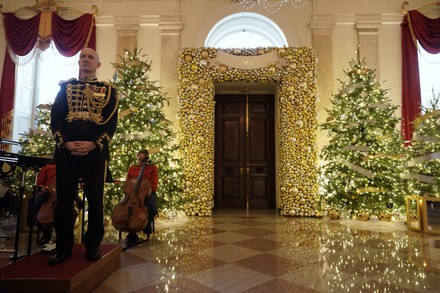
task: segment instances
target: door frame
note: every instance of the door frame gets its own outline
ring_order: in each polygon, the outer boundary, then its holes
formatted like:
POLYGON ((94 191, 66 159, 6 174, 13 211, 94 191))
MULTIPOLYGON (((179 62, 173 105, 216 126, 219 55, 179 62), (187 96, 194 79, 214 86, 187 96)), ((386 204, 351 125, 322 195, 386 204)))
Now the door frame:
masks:
MULTIPOLYGON (((274 173, 275 195, 275 207, 277 208, 280 206, 281 202, 279 190, 280 190, 280 182, 278 174, 279 174, 280 159, 279 152, 279 143, 275 143, 279 141, 279 117, 280 113, 279 108, 279 104, 278 83, 238 83, 226 82, 224 83, 214 83, 215 91, 214 97, 217 94, 250 94, 248 95, 257 94, 272 94, 274 97, 274 135, 275 139, 274 144, 274 164, 275 168, 274 173)), ((214 180, 214 184, 216 183, 214 180)))

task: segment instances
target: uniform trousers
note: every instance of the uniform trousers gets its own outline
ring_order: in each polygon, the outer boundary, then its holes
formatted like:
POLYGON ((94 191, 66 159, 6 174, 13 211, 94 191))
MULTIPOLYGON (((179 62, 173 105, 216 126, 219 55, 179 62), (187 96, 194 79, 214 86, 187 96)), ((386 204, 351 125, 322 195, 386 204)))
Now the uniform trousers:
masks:
POLYGON ((74 223, 72 222, 73 212, 72 206, 77 192, 80 179, 83 184, 83 191, 88 204, 88 224, 83 240, 87 250, 98 248, 104 236, 104 202, 103 204, 105 178, 107 167, 107 161, 103 160, 58 159, 56 161, 57 182, 56 186, 57 194, 57 203, 54 222, 57 237, 56 248, 62 253, 71 251, 74 244, 74 223))

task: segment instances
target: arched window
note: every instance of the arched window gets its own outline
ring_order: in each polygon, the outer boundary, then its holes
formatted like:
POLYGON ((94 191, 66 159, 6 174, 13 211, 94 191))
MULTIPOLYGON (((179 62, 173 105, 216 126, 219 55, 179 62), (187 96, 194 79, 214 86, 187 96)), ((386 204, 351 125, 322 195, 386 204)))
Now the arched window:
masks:
POLYGON ((425 51, 419 43, 418 48, 418 58, 420 81, 420 85, 422 106, 426 106, 429 105, 429 101, 433 99, 433 97, 438 97, 440 94, 440 76, 438 73, 440 70, 440 54, 431 54, 425 51))
POLYGON ((256 13, 244 12, 246 13, 237 13, 224 18, 215 25, 209 33, 205 43, 205 47, 224 48, 245 48, 268 47, 281 47, 288 46, 286 38, 278 25, 268 18, 256 13))
MULTIPOLYGON (((35 110, 38 105, 42 104, 53 103, 59 90, 59 82, 73 77, 77 79, 79 71, 79 66, 77 62, 79 58, 79 52, 74 57, 63 57, 56 49, 53 44, 46 51, 33 53, 18 59, 27 60, 20 63, 24 65, 16 65, 16 81, 15 88, 14 117, 12 131, 12 140, 18 141, 23 133, 35 128, 35 110)), ((19 146, 12 146, 12 152, 18 152, 19 146)))

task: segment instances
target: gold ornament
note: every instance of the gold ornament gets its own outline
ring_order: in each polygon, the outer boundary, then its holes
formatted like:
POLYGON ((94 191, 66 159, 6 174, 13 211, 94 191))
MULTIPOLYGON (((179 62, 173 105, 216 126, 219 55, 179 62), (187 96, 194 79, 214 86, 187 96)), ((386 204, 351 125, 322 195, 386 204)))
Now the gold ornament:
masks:
POLYGON ((391 214, 387 212, 383 212, 379 214, 379 219, 382 221, 387 221, 387 222, 391 221, 391 214))
POLYGON ((204 59, 208 58, 209 54, 209 52, 205 50, 201 52, 201 55, 203 59, 204 59))
MULTIPOLYGON (((178 71, 179 75, 179 98, 182 102, 179 112, 181 118, 180 127, 182 131, 182 143, 185 147, 183 153, 186 160, 182 163, 192 166, 194 161, 199 163, 193 168, 188 168, 184 193, 188 203, 184 207, 185 212, 189 215, 207 216, 212 214, 213 198, 209 195, 214 188, 213 176, 202 176, 201 171, 213 172, 214 149, 212 143, 214 139, 213 115, 215 102, 212 95, 213 81, 220 82, 240 82, 250 80, 262 83, 272 82, 276 77, 284 81, 279 87, 281 112, 280 119, 280 161, 282 162, 280 170, 280 180, 281 214, 292 216, 322 216, 320 212, 314 196, 317 192, 318 186, 316 178, 317 172, 314 167, 317 159, 313 152, 315 142, 316 114, 316 79, 315 56, 313 50, 306 48, 294 48, 290 47, 278 49, 278 57, 287 60, 287 66, 283 68, 273 64, 267 67, 249 70, 242 70, 222 64, 209 71, 204 69, 205 59, 216 58, 217 49, 209 48, 185 48, 181 51, 178 71), (298 147, 310 152, 296 152, 298 147), (304 179, 300 174, 311 174, 304 179), (302 127, 298 127, 296 121, 301 121, 302 127), (300 166, 301 172, 294 172, 300 166), (296 75, 297 82, 293 81, 296 75)), ((232 55, 253 56, 264 54, 271 50, 259 49, 228 49, 222 51, 232 55)))
POLYGON ((334 210, 330 210, 332 211, 329 211, 328 215, 331 220, 336 220, 340 218, 340 216, 338 212, 339 211, 334 210))
POLYGON ((356 220, 363 221, 368 221, 369 219, 369 214, 367 212, 363 211, 362 211, 358 213, 356 218, 358 219, 356 220))

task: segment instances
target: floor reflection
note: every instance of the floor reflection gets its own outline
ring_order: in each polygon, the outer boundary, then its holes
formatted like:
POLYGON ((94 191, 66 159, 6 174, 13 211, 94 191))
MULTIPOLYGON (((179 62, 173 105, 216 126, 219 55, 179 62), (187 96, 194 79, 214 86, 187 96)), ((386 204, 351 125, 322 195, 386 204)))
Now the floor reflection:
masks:
MULTIPOLYGON (((375 231, 374 226, 382 223, 371 223, 372 229, 344 225, 340 220, 333 221, 328 219, 283 217, 271 210, 218 210, 210 217, 189 217, 174 224, 162 225, 158 220, 155 233, 148 242, 123 252, 121 258, 121 267, 105 280, 93 293, 156 292, 324 292, 440 292, 440 235, 424 233, 412 230, 402 230, 387 232, 375 231)), ((117 244, 120 240, 118 233, 109 224, 104 242, 117 244)), ((1 253, 0 258, 1 266, 9 263, 10 254, 1 253)), ((3 222, 4 230, 13 225, 3 222)))
POLYGON ((432 235, 414 231, 378 232, 354 229, 326 219, 281 217, 274 211, 222 211, 214 211, 213 217, 190 217, 184 225, 157 230, 153 238, 142 246, 133 248, 124 252, 122 258, 122 266, 94 291, 95 293, 126 292, 439 292, 440 284, 440 235, 432 235))

